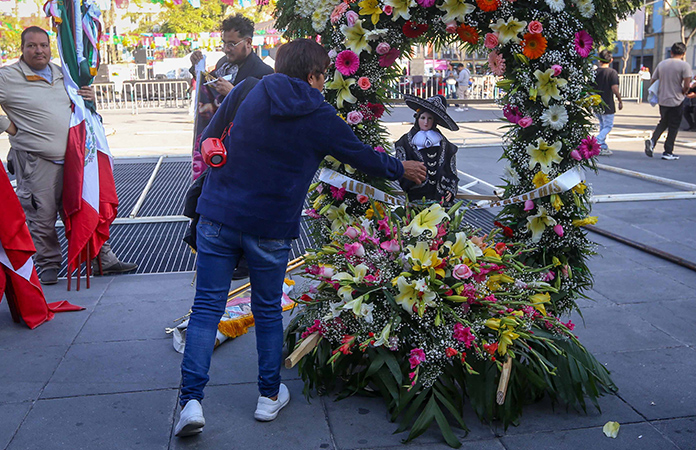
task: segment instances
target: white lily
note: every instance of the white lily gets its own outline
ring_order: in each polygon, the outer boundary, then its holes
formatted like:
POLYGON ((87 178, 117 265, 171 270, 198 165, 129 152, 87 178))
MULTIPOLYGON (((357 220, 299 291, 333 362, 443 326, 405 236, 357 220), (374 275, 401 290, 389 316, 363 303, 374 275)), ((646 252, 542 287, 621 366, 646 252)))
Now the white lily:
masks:
POLYGON ((432 237, 436 236, 437 232, 437 226, 445 219, 449 219, 449 216, 444 209, 439 203, 435 203, 426 209, 420 212, 404 229, 405 232, 409 232, 413 236, 419 236, 426 231, 430 231, 432 237))

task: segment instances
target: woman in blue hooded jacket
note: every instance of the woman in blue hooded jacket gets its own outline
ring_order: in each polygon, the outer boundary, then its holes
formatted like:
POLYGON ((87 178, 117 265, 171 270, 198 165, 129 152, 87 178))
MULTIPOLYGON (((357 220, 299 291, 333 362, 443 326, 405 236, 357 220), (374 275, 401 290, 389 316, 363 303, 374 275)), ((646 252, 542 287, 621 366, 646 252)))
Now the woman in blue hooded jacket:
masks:
MULTIPOLYGON (((361 142, 323 97, 324 74, 330 63, 327 51, 313 40, 299 39, 282 46, 277 53, 275 74, 267 75, 252 89, 239 107, 224 143, 228 153, 226 165, 210 170, 198 202, 197 212, 201 215, 197 230, 198 257, 196 293, 188 326, 185 351, 182 363, 181 414, 174 433, 179 437, 200 433, 205 423, 201 406, 218 325, 225 308, 231 277, 238 260, 243 253, 248 262, 252 289, 251 306, 255 321, 259 371, 258 380, 260 395, 254 417, 261 421, 272 421, 289 400, 289 393, 280 376, 283 341, 281 297, 291 240, 298 237, 302 206, 310 183, 321 161, 329 155, 370 175, 396 180, 404 177, 418 183, 425 179, 425 166, 419 161, 402 161, 380 152, 361 142)), ((242 89, 234 89, 225 99, 205 131, 202 139, 222 136, 242 89)))

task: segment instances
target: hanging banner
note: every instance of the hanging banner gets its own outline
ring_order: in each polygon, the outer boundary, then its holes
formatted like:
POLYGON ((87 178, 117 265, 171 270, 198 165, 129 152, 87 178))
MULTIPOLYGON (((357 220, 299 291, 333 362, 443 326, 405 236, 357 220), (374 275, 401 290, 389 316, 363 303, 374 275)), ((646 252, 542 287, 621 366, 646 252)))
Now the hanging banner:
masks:
MULTIPOLYGON (((509 198, 496 201, 481 201, 474 205, 462 208, 465 209, 485 209, 504 206, 544 197, 554 194, 561 193, 570 190, 585 179, 584 172, 580 167, 576 167, 567 171, 548 183, 534 190, 515 196, 509 198)), ((338 188, 344 187, 348 192, 365 195, 377 201, 393 205, 403 205, 404 201, 362 182, 353 179, 328 168, 323 168, 320 173, 319 180, 338 188)))

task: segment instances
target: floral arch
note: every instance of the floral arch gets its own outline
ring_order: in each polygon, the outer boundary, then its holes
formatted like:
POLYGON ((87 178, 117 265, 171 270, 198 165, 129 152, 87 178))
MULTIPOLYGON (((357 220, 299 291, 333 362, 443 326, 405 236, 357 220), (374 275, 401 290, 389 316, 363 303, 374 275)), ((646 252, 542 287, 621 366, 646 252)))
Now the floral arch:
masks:
MULTIPOLYGON (((559 316, 577 308, 575 301, 593 283, 585 262, 594 249, 581 226, 594 223, 588 201, 592 190, 583 183, 557 193, 505 206, 498 218, 501 232, 484 242, 469 234, 461 235, 461 212, 434 207, 422 210, 405 207, 392 211, 364 196, 347 194, 323 182, 313 185, 311 214, 317 217, 326 246, 309 254, 310 273, 320 285, 303 297, 306 305, 291 329, 302 339, 314 333, 322 338, 317 351, 301 360, 300 371, 308 389, 328 384, 340 374, 354 393, 372 382, 384 396, 395 420, 401 414, 402 430, 410 429, 409 441, 436 420, 449 444, 457 443, 442 412, 448 410, 460 427, 462 401, 467 397, 481 419, 500 419, 507 425, 517 420, 523 405, 544 395, 584 409, 586 401, 615 388, 608 374, 572 335, 572 324, 560 321, 559 316), (496 384, 510 376, 506 402, 495 403, 496 384), (393 250, 400 257, 380 255, 393 250), (513 375, 499 375, 511 366, 513 375), (473 276, 460 272, 473 269, 473 276)), ((592 91, 592 54, 618 20, 640 5, 640 0, 277 0, 276 25, 290 37, 319 36, 332 58, 325 94, 360 139, 378 149, 389 147, 386 128, 380 123, 390 83, 401 75, 394 63, 398 58, 410 56, 412 44, 457 45, 489 52, 488 64, 505 93, 498 101, 507 120, 502 159, 506 161, 505 199, 537 189, 569 171, 595 169, 598 147, 590 120, 601 99, 592 91)), ((326 164, 342 174, 379 188, 385 185, 333 160, 326 164)))

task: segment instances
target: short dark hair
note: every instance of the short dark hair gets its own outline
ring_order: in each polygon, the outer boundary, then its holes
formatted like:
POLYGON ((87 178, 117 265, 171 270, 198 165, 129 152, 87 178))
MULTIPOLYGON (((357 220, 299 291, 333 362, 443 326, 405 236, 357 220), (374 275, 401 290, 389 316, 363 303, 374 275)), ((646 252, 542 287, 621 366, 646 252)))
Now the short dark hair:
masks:
POLYGON ((221 28, 222 28, 222 32, 232 31, 232 30, 236 31, 242 37, 253 37, 254 29, 254 23, 249 19, 245 17, 241 14, 238 13, 233 16, 229 16, 223 20, 221 28))
POLYGON ((37 26, 30 26, 23 30, 21 34, 21 47, 23 47, 25 43, 25 37, 27 34, 34 33, 43 33, 48 38, 50 43, 50 38, 47 31, 37 26))
POLYGON ((603 63, 607 63, 611 62, 612 57, 613 59, 612 53, 605 49, 600 51, 598 55, 599 59, 599 61, 603 63))
POLYGON ((672 45, 671 50, 670 50, 673 55, 682 55, 686 53, 686 46, 685 44, 681 42, 677 42, 672 45))
POLYGON ((462 63, 458 63, 456 66, 457 68, 464 67, 464 64, 462 63))
POLYGON ((307 81, 309 74, 317 74, 324 73, 331 61, 325 48, 312 39, 296 39, 281 46, 278 50, 276 55, 275 68, 276 73, 280 73, 307 81))

